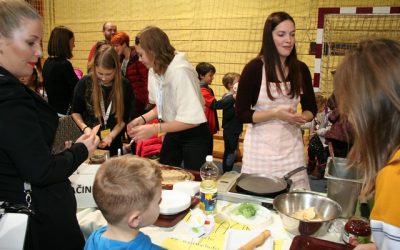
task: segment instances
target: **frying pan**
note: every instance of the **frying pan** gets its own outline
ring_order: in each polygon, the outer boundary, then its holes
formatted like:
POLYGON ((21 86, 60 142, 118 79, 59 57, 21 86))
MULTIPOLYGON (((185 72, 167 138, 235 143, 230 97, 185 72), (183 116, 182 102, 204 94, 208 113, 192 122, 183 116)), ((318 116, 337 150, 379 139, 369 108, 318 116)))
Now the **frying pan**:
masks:
POLYGON ((237 190, 248 194, 261 196, 274 197, 277 195, 288 191, 292 183, 292 180, 290 180, 290 177, 295 174, 306 169, 306 167, 302 166, 291 171, 286 174, 281 178, 267 174, 243 174, 237 179, 236 186, 237 190))

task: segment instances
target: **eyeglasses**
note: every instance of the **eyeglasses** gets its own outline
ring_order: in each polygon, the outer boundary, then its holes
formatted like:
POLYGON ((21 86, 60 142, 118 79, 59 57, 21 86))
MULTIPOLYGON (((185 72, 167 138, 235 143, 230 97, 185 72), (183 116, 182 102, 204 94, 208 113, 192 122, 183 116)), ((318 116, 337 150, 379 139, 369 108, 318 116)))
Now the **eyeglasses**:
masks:
POLYGON ((135 45, 139 45, 140 43, 140 39, 137 35, 135 38, 135 45))

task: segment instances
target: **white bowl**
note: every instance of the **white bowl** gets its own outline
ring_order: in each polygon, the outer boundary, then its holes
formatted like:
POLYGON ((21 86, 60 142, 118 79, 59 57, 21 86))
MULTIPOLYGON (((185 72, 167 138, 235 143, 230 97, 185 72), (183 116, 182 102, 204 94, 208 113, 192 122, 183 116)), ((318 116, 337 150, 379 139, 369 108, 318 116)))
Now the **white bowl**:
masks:
POLYGON ((183 211, 189 208, 191 203, 191 199, 190 195, 181 191, 173 190, 162 190, 162 200, 159 206, 160 208, 160 214, 165 215, 173 215, 183 211))

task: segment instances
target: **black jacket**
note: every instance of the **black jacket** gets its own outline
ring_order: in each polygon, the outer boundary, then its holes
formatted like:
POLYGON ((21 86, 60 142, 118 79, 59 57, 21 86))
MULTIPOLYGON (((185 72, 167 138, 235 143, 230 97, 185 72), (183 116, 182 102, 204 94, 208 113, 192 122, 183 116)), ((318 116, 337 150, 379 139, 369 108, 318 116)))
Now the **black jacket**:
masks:
POLYGON ((79 80, 75 73, 72 64, 65 58, 55 57, 49 57, 45 62, 43 68, 43 73, 42 71, 44 86, 47 94, 49 105, 55 109, 58 113, 62 114, 66 114, 72 101, 75 86, 79 80))
POLYGON ((24 85, 16 78, 0 66, 0 131, 2 131, 0 147, 0 199, 16 203, 25 203, 25 196, 23 190, 23 181, 31 182, 32 188, 32 202, 35 213, 30 222, 30 233, 27 237, 28 244, 26 249, 83 249, 84 240, 76 218, 76 202, 73 191, 68 178, 88 156, 88 152, 83 143, 77 143, 67 150, 57 155, 51 155, 51 148, 58 123, 58 117, 54 110, 39 96, 24 85))

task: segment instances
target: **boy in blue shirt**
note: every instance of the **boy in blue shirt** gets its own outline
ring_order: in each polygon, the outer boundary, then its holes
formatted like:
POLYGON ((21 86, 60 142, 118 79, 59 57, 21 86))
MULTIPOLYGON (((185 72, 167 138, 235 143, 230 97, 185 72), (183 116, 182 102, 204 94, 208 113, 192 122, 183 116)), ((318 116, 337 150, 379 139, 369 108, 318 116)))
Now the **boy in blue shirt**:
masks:
POLYGON ((138 230, 141 228, 153 224, 159 216, 159 204, 161 200, 161 172, 158 166, 150 160, 133 156, 127 156, 109 159, 100 168, 96 174, 93 186, 93 195, 97 205, 107 222, 107 225, 100 228, 93 232, 87 241, 84 250, 105 250, 109 249, 126 250, 138 249, 143 250, 158 250, 165 249, 152 243, 149 237, 138 230))

